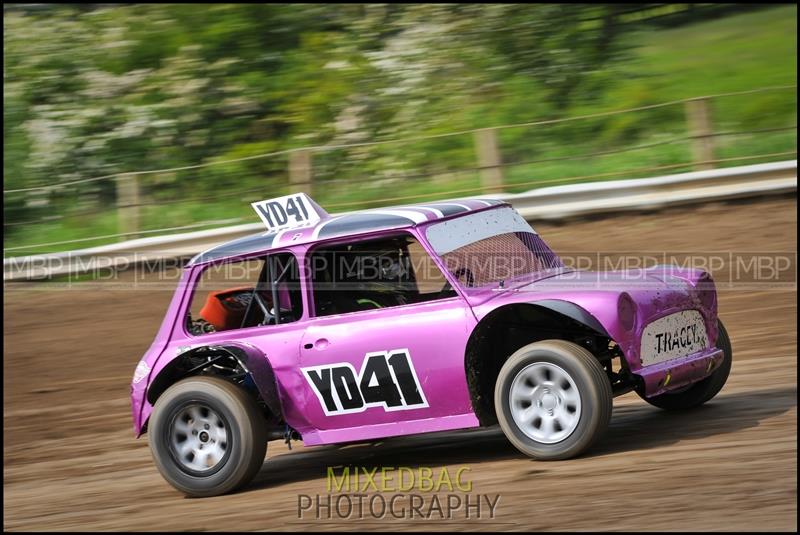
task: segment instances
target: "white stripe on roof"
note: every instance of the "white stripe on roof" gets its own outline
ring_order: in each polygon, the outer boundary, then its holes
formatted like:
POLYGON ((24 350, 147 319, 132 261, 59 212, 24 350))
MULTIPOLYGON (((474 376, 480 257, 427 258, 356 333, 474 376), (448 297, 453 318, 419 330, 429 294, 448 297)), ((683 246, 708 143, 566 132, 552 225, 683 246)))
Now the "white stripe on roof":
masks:
POLYGON ((443 213, 439 210, 435 208, 427 206, 418 206, 417 209, 431 211, 429 212, 433 212, 437 219, 438 218, 442 218, 444 217, 443 213))
POLYGON ((374 210, 369 210, 363 213, 372 214, 389 215, 407 218, 416 224, 426 222, 428 219, 426 215, 414 209, 376 209, 374 210))
POLYGON ((314 229, 311 235, 311 240, 317 240, 319 236, 320 232, 325 225, 333 221, 340 219, 343 216, 331 216, 331 217, 320 222, 314 229))
POLYGON ((464 204, 452 202, 447 202, 449 203, 436 203, 439 204, 446 204, 458 206, 463 207, 465 210, 470 211, 475 210, 464 204))

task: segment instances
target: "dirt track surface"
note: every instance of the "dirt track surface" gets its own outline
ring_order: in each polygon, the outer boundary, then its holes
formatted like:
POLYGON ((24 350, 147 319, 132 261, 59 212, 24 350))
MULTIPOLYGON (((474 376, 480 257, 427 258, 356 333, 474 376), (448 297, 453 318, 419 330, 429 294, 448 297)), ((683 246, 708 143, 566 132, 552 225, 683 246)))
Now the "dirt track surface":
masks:
MULTIPOLYGON (((617 398, 608 435, 586 455, 569 461, 537 463, 516 452, 496 429, 397 438, 374 444, 305 448, 298 442, 290 453, 282 442, 270 442, 265 463, 255 481, 237 494, 200 500, 183 498, 160 477, 151 459, 146 438, 133 439, 128 398, 129 383, 135 364, 152 340, 171 296, 170 290, 124 289, 6 285, 4 312, 4 528, 8 530, 382 530, 797 530, 797 288, 720 288, 720 314, 732 338, 734 361, 730 379, 720 395, 703 407, 684 413, 665 413, 641 401, 634 393, 617 398), (354 520, 298 518, 298 494, 326 495, 326 467, 341 465, 450 468, 450 474, 466 465, 473 494, 500 495, 494 518, 465 520, 463 511, 454 511, 452 521, 395 518, 354 520)), ((665 212, 580 221, 562 225, 534 224, 556 252, 765 252, 796 253, 796 197, 709 205, 665 212)))

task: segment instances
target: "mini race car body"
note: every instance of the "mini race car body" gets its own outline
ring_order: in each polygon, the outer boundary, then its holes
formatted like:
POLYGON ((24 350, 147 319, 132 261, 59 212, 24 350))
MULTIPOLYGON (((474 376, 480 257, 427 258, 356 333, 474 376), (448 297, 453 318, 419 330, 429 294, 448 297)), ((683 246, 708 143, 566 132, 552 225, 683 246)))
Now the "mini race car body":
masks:
POLYGON ((254 423, 248 441, 301 438, 305 445, 340 443, 497 424, 520 450, 538 459, 566 458, 580 453, 598 438, 610 419, 612 396, 632 391, 661 408, 688 408, 707 401, 721 389, 730 368, 730 344, 717 317, 716 290, 707 271, 665 266, 630 271, 592 272, 569 270, 522 217, 504 202, 482 198, 370 210, 331 217, 304 194, 253 204, 268 230, 200 253, 188 263, 155 341, 137 366, 131 390, 134 427, 137 436, 148 430, 156 461, 167 480, 188 494, 207 495, 229 491, 256 473, 264 448, 256 443, 248 469, 223 477, 221 466, 234 463, 237 413, 214 408, 215 399, 234 399, 254 423), (253 283, 234 282, 230 288, 201 295, 198 286, 207 271, 248 261, 257 261, 253 283), (191 386, 201 380, 222 391, 195 395, 191 386), (198 318, 191 314, 202 303, 198 318))

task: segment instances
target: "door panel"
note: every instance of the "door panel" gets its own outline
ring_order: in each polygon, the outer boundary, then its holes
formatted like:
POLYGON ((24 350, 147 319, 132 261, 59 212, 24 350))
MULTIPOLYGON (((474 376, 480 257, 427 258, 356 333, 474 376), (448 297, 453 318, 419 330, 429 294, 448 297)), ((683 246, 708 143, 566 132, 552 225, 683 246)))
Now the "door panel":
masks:
POLYGON ((305 380, 304 412, 309 422, 318 430, 325 430, 399 422, 472 413, 464 368, 464 354, 467 341, 476 321, 460 298, 450 298, 438 301, 317 318, 308 322, 302 338, 300 353, 301 372, 305 380))

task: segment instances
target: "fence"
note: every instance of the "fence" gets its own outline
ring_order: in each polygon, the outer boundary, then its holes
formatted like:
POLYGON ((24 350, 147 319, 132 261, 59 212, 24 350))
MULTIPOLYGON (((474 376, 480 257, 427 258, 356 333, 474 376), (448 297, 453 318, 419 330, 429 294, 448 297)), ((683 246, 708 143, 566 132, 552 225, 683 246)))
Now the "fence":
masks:
MULTIPOLYGON (((525 193, 492 195, 510 203, 525 219, 537 221, 580 215, 647 209, 744 197, 797 192, 797 160, 786 161, 686 173, 676 175, 619 181, 596 182, 536 189, 525 193)), ((170 265, 179 265, 193 255, 220 243, 250 235, 264 230, 260 221, 199 231, 186 228, 176 234, 143 238, 107 245, 57 253, 10 257, 4 259, 4 281, 14 281, 44 279, 67 275, 70 281, 72 276, 92 272, 96 275, 144 263, 163 266, 164 262, 175 261, 170 265)))
POLYGON ((78 179, 66 182, 4 191, 5 197, 27 196, 29 200, 73 194, 80 209, 63 214, 51 214, 40 219, 4 222, 4 227, 44 225, 70 218, 108 217, 112 210, 97 198, 97 185, 113 183, 116 231, 53 241, 5 247, 3 251, 11 253, 85 242, 106 242, 185 229, 241 222, 248 202, 279 195, 288 191, 303 191, 322 201, 327 209, 346 209, 420 200, 432 197, 515 191, 538 186, 647 175, 655 172, 711 169, 715 167, 784 159, 796 154, 796 124, 714 130, 716 102, 764 92, 792 91, 796 96, 796 85, 726 93, 582 115, 386 140, 360 141, 283 150, 174 168, 121 173, 78 179), (579 152, 573 144, 562 140, 588 139, 608 121, 644 113, 666 125, 683 125, 683 131, 638 144, 579 152), (149 207, 171 206, 176 210, 206 205, 215 217, 210 220, 194 213, 166 221, 170 225, 157 225, 152 213, 142 214, 149 207), (197 195, 192 191, 193 173, 212 173, 223 169, 218 190, 197 195), (724 140, 744 137, 749 146, 753 139, 766 140, 763 144, 769 150, 743 154, 731 150, 724 140), (612 159, 634 151, 647 166, 625 167, 612 159), (784 135, 778 143, 769 143, 768 135, 784 135), (240 176, 250 177, 248 187, 242 188, 240 176), (603 172, 575 173, 572 169, 603 172), (474 165, 462 165, 471 158, 474 165), (94 206, 85 199, 95 199, 94 206))

